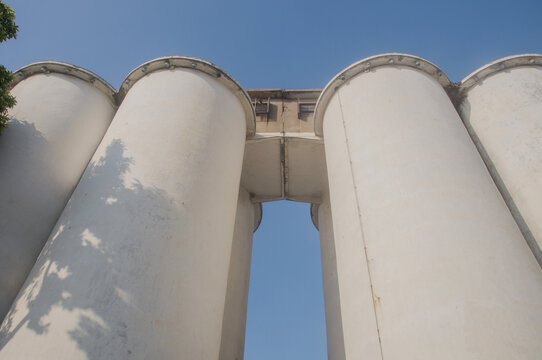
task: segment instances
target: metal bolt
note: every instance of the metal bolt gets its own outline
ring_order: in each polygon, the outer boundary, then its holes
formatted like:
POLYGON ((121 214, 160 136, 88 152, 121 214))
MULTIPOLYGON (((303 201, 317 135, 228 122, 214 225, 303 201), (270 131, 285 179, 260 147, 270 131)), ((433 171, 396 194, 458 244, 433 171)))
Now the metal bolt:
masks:
POLYGON ((48 69, 44 66, 43 66, 40 68, 41 72, 46 73, 48 73, 48 69))
POLYGON ((65 70, 66 73, 70 73, 71 71, 71 69, 67 68, 65 70))
POLYGON ((441 77, 442 76, 442 72, 438 71, 437 74, 438 77, 441 77))
POLYGON ((170 64, 168 60, 167 59, 164 63, 165 67, 168 68, 169 68, 170 64))
POLYGON ((222 76, 221 73, 217 72, 219 73, 216 73, 216 77, 219 78, 222 76))
POLYGON ((197 64, 195 63, 191 63, 192 68, 196 68, 197 66, 197 64))
POLYGON ((535 62, 534 58, 530 58, 532 59, 529 59, 529 63, 532 64, 536 63, 535 62))
POLYGON ((147 66, 143 66, 141 69, 142 72, 146 72, 147 70, 147 66))
POLYGON ((394 62, 394 59, 389 59, 388 63, 389 62, 391 64, 395 63, 394 62))
POLYGON ((342 75, 339 77, 341 78, 339 79, 344 81, 345 80, 345 76, 343 75, 342 75))
POLYGON ((95 82, 95 78, 91 77, 89 80, 90 83, 94 83, 95 82))
POLYGON ((474 75, 473 78, 473 80, 477 82, 479 79, 480 78, 476 75, 474 75))
POLYGON ((421 64, 419 61, 416 61, 415 64, 418 68, 421 64))

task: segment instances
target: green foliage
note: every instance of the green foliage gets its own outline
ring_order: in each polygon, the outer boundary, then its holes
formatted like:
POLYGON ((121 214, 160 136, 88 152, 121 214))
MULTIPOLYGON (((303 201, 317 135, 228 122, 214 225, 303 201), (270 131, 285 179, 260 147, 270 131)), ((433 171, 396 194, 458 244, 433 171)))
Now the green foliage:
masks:
POLYGON ((18 28, 14 21, 15 17, 15 12, 7 5, 2 1, 0 1, 0 42, 3 42, 8 39, 15 38, 17 34, 18 28))
POLYGON ((7 110, 15 105, 16 101, 14 97, 9 93, 10 89, 9 85, 13 78, 13 74, 7 70, 4 66, 0 65, 0 134, 7 125, 9 118, 7 114, 7 110))
MULTIPOLYGON (((10 84, 13 78, 13 74, 7 70, 4 66, 0 65, 0 134, 7 125, 8 117, 7 110, 15 105, 16 102, 14 97, 10 95, 10 84)), ((12 38, 16 38, 18 27, 14 22, 15 16, 15 12, 10 7, 0 0, 0 43, 12 38)))

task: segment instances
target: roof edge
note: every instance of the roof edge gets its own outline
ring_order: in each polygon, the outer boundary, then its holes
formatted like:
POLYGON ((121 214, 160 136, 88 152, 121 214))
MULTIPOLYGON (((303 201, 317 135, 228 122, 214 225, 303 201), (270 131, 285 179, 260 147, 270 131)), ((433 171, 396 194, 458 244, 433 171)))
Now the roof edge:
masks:
POLYGON ((452 83, 446 74, 437 66, 428 60, 412 55, 400 53, 386 53, 368 57, 352 64, 340 72, 326 85, 317 101, 314 114, 315 134, 319 136, 323 136, 323 115, 328 104, 334 92, 346 82, 357 75, 363 73, 382 67, 389 66, 404 66, 419 70, 426 73, 435 79, 445 89, 452 83))
POLYGON ((460 82, 461 91, 467 91, 474 86, 483 80, 502 71, 518 67, 527 66, 542 66, 542 54, 519 54, 498 59, 479 68, 467 76, 460 82))
POLYGON ((210 62, 197 58, 176 55, 156 58, 146 62, 137 67, 128 74, 122 84, 116 96, 119 106, 130 89, 138 80, 151 73, 162 70, 180 68, 186 68, 202 72, 214 78, 233 92, 235 96, 239 99, 245 113, 247 125, 247 137, 255 135, 256 125, 256 115, 250 97, 243 87, 229 74, 214 64, 210 62))
POLYGON ((74 77, 89 83, 90 85, 95 87, 110 98, 113 103, 116 104, 115 95, 118 92, 109 83, 99 76, 89 70, 67 63, 56 61, 39 61, 22 67, 14 72, 14 78, 11 84, 12 88, 22 81, 34 75, 56 73, 74 77))

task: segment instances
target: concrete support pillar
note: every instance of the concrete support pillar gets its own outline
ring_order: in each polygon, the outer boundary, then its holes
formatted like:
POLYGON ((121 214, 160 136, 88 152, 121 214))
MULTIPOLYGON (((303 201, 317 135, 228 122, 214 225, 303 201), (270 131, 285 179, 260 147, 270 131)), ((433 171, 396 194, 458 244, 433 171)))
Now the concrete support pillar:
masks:
MULTIPOLYGON (((326 298, 336 298, 341 310, 327 311, 328 323, 342 324, 344 344, 332 345, 337 348, 344 345, 345 359, 504 359, 538 359, 542 351, 542 271, 529 249, 468 134, 442 86, 448 81, 439 69, 422 59, 400 54, 373 57, 355 64, 337 76, 325 89, 316 108, 316 132, 324 136, 330 195, 330 203, 337 274, 332 286, 325 285, 326 298)), ((330 249, 323 247, 323 258, 332 257, 330 249)))
POLYGON ((210 63, 191 58, 171 57, 153 60, 134 70, 124 82, 119 96, 126 96, 101 144, 78 185, 0 331, 0 359, 218 359, 220 351, 242 161, 246 133, 254 128, 254 113, 248 96, 234 80, 210 63))
POLYGON ((222 336, 219 359, 224 360, 235 359, 242 360, 244 355, 245 334, 251 261, 253 232, 255 231, 261 220, 261 204, 252 204, 249 194, 245 189, 241 187, 239 193, 233 240, 231 252, 226 298, 222 328, 222 336))
MULTIPOLYGON (((341 300, 338 275, 337 250, 336 252, 331 212, 328 193, 325 195, 322 203, 317 206, 317 211, 316 215, 320 237, 320 241, 322 264, 322 276, 324 291, 328 359, 336 360, 345 359, 345 345, 343 333, 343 319, 341 315, 341 300)), ((372 328, 368 335, 365 339, 370 339, 374 332, 372 328)), ((356 285, 351 288, 357 288, 356 285)))
POLYGON ((462 91, 464 98, 460 107, 460 113, 493 177, 533 252, 542 266, 542 89, 542 55, 519 55, 498 60, 478 70, 462 81, 462 91))
POLYGON ((16 84, 12 91, 18 103, 10 112, 11 120, 0 138, 0 181, 3 189, 0 196, 0 320, 4 318, 43 246, 113 117, 116 107, 113 100, 114 89, 95 75, 83 69, 67 64, 52 62, 41 62, 24 67, 15 73, 16 84))

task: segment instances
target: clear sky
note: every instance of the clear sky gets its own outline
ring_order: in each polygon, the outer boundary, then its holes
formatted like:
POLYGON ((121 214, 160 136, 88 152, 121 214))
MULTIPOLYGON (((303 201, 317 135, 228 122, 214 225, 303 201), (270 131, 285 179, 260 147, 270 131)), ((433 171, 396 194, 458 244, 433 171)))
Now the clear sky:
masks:
MULTIPOLYGON (((322 88, 336 73, 357 60, 384 52, 405 52, 423 57, 437 64, 454 81, 458 81, 479 67, 499 58, 513 54, 542 52, 542 0, 492 1, 293 1, 209 1, 49 0, 6 0, 16 11, 16 21, 20 28, 18 39, 0 45, 0 62, 13 70, 35 61, 56 60, 71 63, 93 71, 117 88, 132 69, 152 58, 169 55, 187 55, 211 61, 227 71, 246 88, 322 88)), ((282 359, 326 359, 325 328, 318 234, 311 223, 308 204, 279 202, 264 204, 264 220, 255 235, 250 289, 245 356, 247 360, 282 359)))

